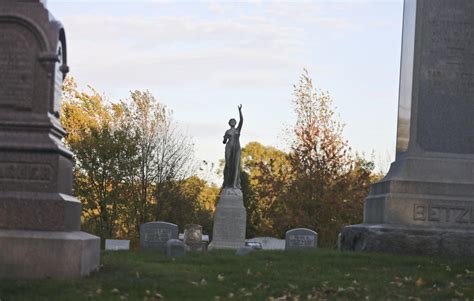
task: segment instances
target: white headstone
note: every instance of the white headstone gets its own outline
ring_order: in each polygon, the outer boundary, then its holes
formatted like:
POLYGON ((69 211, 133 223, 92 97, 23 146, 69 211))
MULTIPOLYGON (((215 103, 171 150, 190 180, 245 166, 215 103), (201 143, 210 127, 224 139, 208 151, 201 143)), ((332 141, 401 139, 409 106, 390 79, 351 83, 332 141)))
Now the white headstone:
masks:
POLYGON ((106 239, 105 244, 105 250, 129 250, 130 248, 130 240, 124 240, 110 239, 106 239))

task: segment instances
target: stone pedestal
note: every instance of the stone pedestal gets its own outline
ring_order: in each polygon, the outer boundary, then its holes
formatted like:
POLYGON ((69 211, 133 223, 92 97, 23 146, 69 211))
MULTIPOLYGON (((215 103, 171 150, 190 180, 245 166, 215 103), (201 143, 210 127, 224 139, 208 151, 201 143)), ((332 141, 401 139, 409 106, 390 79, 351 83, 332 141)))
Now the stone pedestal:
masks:
POLYGON ((453 257, 474 256, 474 230, 450 229, 431 228, 414 226, 409 226, 385 224, 365 224, 346 227, 341 238, 341 250, 350 251, 363 251, 384 252, 398 254, 421 255, 453 257))
POLYGON ((238 189, 224 189, 221 194, 217 205, 214 217, 213 234, 212 241, 209 246, 209 250, 216 249, 234 249, 236 250, 245 245, 246 223, 246 210, 243 204, 243 199, 242 192, 238 189))
POLYGON ((28 279, 43 278, 70 279, 88 275, 92 269, 98 266, 100 259, 100 240, 96 237, 87 233, 78 231, 65 232, 53 231, 0 230, 0 278, 15 278, 28 279))
POLYGON ((50 15, 43 2, 38 0, 27 0, 23 1, 0 1, 0 188, 0 277, 23 278, 74 278, 86 275, 99 266, 100 242, 99 238, 80 231, 81 203, 72 196, 72 154, 65 147, 61 141, 65 133, 59 122, 62 85, 63 79, 68 70, 67 64, 65 32, 63 26, 50 15))
POLYGON ((405 0, 400 85, 397 143, 397 156, 388 173, 382 181, 371 186, 370 193, 364 204, 364 224, 346 227, 341 234, 341 250, 375 251, 421 255, 470 256, 474 254, 474 105, 472 99, 474 83, 474 60, 471 54, 474 50, 474 2, 467 0, 405 0))

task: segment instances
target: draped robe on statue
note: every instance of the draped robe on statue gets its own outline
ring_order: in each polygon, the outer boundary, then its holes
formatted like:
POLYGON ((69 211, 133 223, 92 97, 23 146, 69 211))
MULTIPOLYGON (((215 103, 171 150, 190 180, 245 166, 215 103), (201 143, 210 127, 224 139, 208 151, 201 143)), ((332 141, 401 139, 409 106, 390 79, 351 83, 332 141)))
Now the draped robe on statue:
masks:
POLYGON ((241 149, 239 140, 240 134, 240 129, 232 128, 227 130, 224 137, 228 139, 225 149, 225 160, 224 177, 224 181, 223 188, 235 188, 240 189, 240 165, 241 149))

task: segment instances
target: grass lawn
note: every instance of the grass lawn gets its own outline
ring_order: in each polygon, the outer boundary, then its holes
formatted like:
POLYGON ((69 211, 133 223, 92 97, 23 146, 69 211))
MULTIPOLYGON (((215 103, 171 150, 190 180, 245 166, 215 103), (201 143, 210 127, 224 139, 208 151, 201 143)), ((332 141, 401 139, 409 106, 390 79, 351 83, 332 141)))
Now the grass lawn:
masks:
POLYGON ((192 254, 182 258, 170 259, 158 253, 138 251, 128 251, 102 252, 102 270, 83 280, 44 280, 26 281, 0 280, 0 301, 16 300, 278 300, 474 300, 474 259, 455 260, 359 253, 342 253, 335 251, 321 249, 315 252, 305 251, 280 252, 276 251, 260 251, 243 257, 235 256, 233 252, 220 251, 203 254, 192 254))

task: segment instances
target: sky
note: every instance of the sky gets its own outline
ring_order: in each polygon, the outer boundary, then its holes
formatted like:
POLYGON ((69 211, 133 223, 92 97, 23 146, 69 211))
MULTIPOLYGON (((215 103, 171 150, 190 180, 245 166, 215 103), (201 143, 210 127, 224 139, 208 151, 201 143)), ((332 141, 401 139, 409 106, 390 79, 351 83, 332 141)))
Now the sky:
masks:
POLYGON ((65 25, 68 48, 68 64, 81 89, 90 85, 105 95, 111 102, 128 99, 131 90, 148 90, 162 103, 172 110, 174 118, 184 132, 194 140, 196 159, 216 163, 225 156, 222 140, 229 119, 238 117, 237 104, 243 104, 244 123, 240 145, 253 141, 287 150, 283 137, 285 129, 295 122, 292 100, 293 86, 306 67, 316 87, 329 92, 342 122, 345 123, 344 135, 355 152, 364 153, 375 161, 377 171, 386 171, 395 153, 403 0, 279 1, 183 1, 157 0, 139 1, 47 0, 48 9, 65 25))

